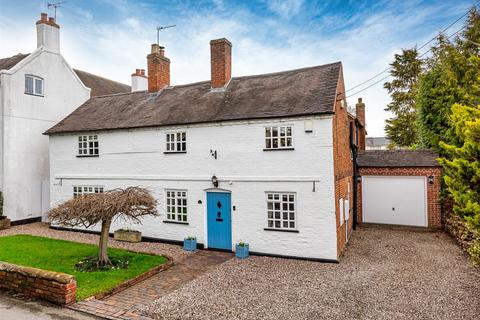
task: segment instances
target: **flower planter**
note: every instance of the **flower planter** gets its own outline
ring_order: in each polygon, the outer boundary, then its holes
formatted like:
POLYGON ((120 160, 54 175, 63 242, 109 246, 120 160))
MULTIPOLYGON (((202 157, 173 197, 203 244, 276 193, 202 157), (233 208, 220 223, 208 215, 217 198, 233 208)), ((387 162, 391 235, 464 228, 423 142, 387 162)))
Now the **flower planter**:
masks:
POLYGON ((244 259, 248 257, 249 257, 249 245, 247 244, 242 245, 238 244, 236 244, 235 253, 235 255, 237 258, 244 259))
POLYGON ((195 251, 197 248, 197 243, 196 239, 189 239, 185 238, 184 241, 183 246, 184 250, 189 251, 195 251))
POLYGON ((9 229, 11 226, 11 220, 9 219, 5 216, 0 216, 0 230, 7 229, 9 229))
POLYGON ((119 241, 130 242, 141 242, 141 232, 137 231, 120 229, 121 230, 116 230, 114 233, 114 239, 119 241))

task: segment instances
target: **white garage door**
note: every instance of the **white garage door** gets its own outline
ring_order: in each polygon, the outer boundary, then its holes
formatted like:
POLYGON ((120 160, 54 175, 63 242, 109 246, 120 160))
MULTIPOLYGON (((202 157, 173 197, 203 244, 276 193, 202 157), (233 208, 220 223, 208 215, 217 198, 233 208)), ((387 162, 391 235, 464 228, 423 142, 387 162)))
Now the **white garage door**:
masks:
POLYGON ((425 188, 426 182, 425 177, 374 176, 362 176, 362 183, 363 222, 372 223, 417 226, 427 227, 426 208, 426 197, 425 188))

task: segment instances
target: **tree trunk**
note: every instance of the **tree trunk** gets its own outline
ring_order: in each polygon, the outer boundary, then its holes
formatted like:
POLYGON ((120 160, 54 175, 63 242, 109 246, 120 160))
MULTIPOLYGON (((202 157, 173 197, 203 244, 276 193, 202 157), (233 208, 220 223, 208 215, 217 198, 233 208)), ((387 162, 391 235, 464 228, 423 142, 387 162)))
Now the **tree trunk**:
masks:
POLYGON ((110 218, 102 220, 102 222, 101 231, 99 243, 99 248, 98 265, 101 266, 110 265, 111 263, 108 257, 107 250, 108 246, 109 232, 112 219, 110 218))

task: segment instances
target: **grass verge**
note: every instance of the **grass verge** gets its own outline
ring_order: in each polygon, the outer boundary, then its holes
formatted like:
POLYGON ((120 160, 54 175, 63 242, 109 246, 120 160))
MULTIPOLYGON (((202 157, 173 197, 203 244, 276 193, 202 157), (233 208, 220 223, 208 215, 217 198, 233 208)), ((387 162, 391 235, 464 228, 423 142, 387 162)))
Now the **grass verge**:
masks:
POLYGON ((10 236, 0 237, 0 261, 47 270, 66 273, 75 276, 77 281, 77 300, 81 300, 93 295, 105 292, 114 287, 145 272, 154 267, 165 263, 168 261, 166 257, 140 253, 136 253, 121 249, 109 248, 108 251, 109 256, 121 259, 129 259, 129 269, 118 269, 106 271, 86 272, 82 272, 76 271, 74 267, 77 262, 89 256, 96 256, 98 253, 98 247, 94 245, 27 235, 14 235, 10 236))

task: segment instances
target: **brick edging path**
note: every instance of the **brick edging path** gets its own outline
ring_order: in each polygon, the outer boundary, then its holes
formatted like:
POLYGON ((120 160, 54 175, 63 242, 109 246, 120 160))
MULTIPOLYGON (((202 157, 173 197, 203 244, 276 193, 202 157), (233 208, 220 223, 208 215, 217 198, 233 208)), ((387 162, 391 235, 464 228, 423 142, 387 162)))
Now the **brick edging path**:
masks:
POLYGON ((177 263, 176 262, 170 267, 132 286, 121 291, 102 298, 94 298, 81 301, 68 307, 75 310, 95 315, 107 319, 147 319, 138 310, 157 299, 173 291, 196 278, 211 269, 233 257, 232 253, 219 252, 203 250, 199 250, 189 255, 177 263))

